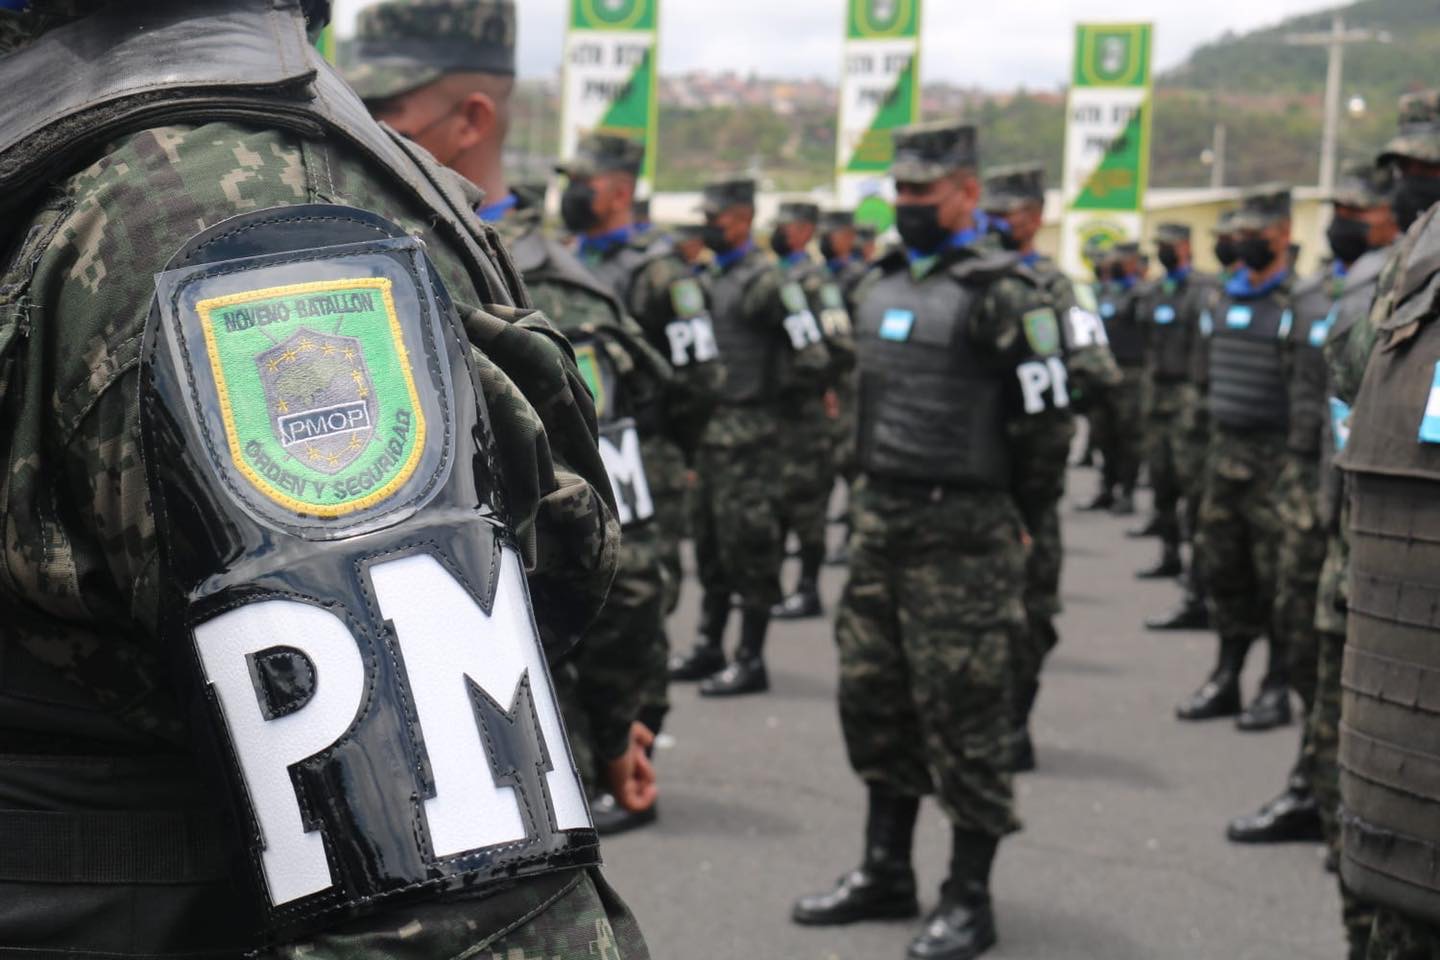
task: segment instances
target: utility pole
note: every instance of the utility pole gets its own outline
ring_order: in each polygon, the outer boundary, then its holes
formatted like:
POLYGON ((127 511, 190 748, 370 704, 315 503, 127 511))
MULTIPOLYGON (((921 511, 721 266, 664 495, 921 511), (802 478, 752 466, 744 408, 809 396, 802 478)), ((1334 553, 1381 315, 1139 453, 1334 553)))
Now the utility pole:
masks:
POLYGON ((1285 37, 1286 44, 1298 46, 1325 46, 1328 50, 1324 121, 1320 162, 1319 185, 1323 195, 1328 196, 1334 189, 1343 68, 1343 54, 1345 45, 1350 43, 1373 42, 1390 43, 1392 38, 1388 31, 1375 31, 1360 29, 1347 31, 1341 14, 1337 13, 1332 16, 1331 30, 1327 32, 1290 34, 1285 37))
POLYGON ((1225 178, 1225 156, 1227 136, 1227 130, 1224 123, 1215 123, 1211 151, 1212 160, 1211 165, 1211 188, 1217 188, 1223 187, 1225 178))

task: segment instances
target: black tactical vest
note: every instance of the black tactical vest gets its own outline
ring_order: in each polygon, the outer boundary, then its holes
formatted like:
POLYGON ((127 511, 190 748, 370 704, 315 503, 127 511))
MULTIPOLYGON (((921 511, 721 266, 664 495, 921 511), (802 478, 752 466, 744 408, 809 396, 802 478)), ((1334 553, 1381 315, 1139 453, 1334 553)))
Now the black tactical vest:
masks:
POLYGON ((868 475, 905 481, 999 488, 1009 484, 1011 467, 1006 431, 1005 378, 978 358, 968 336, 970 318, 979 301, 975 290, 942 269, 916 282, 902 260, 892 265, 868 290, 857 310, 856 327, 860 395, 859 406, 858 455, 861 467, 868 475))
POLYGON ((733 267, 713 275, 710 285, 714 333, 726 375, 721 397, 722 403, 733 405, 759 404, 772 401, 777 397, 787 348, 778 327, 760 325, 744 312, 744 302, 748 291, 765 273, 776 269, 763 253, 755 249, 733 267))
POLYGON ((601 258, 586 261, 586 265, 602 282, 611 288, 614 294, 627 309, 633 311, 636 305, 632 301, 634 283, 640 272, 658 256, 665 255, 667 245, 655 243, 642 247, 633 242, 619 244, 619 249, 601 258))
POLYGON ((1197 278, 1192 275, 1177 283, 1165 280, 1155 285, 1155 295, 1143 301, 1143 308, 1148 314, 1141 319, 1149 328, 1148 362, 1151 379, 1158 383, 1176 383, 1188 381, 1191 377, 1192 357, 1198 335, 1198 300, 1203 291, 1197 278))
MULTIPOLYGON (((1439 325, 1433 322, 1434 285, 1416 299, 1426 302, 1414 313, 1427 324, 1410 342, 1372 353, 1355 408, 1353 427, 1339 463, 1351 488, 1350 535, 1349 625, 1342 676, 1344 722, 1340 746, 1344 880, 1359 897, 1435 924, 1440 922, 1440 436, 1439 325)), ((1403 325, 1404 302, 1391 320, 1403 325)))
POLYGON ((1100 315, 1105 327, 1111 351, 1117 363, 1125 367, 1141 365, 1144 361, 1145 335, 1136 313, 1140 298, 1135 290, 1126 291, 1113 284, 1106 284, 1099 296, 1100 315))
POLYGON ((1209 362, 1209 408, 1214 421, 1222 427, 1238 430, 1284 431, 1288 423, 1287 388, 1281 361, 1282 342, 1292 321, 1288 295, 1283 288, 1258 299, 1238 299, 1226 294, 1212 311, 1213 332, 1210 337, 1209 362))
MULTIPOLYGON (((1354 326, 1369 313, 1373 303, 1379 276, 1393 249, 1387 247, 1368 252, 1353 264, 1345 279, 1344 289, 1323 324, 1311 326, 1312 339, 1320 339, 1322 347, 1328 345, 1332 351, 1342 348, 1354 326)), ((1326 529, 1338 532, 1344 486, 1342 474, 1334 465, 1335 458, 1343 450, 1350 427, 1349 422, 1350 406, 1338 398, 1327 368, 1326 415, 1323 419, 1320 445, 1321 465, 1321 488, 1320 499, 1321 519, 1326 529)))

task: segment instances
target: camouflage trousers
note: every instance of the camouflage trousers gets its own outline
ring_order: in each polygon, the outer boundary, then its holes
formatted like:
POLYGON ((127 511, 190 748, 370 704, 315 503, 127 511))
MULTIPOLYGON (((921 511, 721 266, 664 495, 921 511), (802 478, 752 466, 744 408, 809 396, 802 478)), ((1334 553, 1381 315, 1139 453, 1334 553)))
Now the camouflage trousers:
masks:
POLYGON ((1153 510, 1158 534, 1164 544, 1178 544, 1181 539, 1179 506, 1184 490, 1179 464, 1178 443, 1179 422, 1177 415, 1153 410, 1146 417, 1144 436, 1145 459, 1153 497, 1153 510))
POLYGON ((651 440, 643 447, 646 473, 656 512, 651 522, 664 581, 662 608, 665 617, 673 614, 678 604, 683 578, 681 559, 681 543, 688 535, 687 491, 689 486, 687 479, 688 469, 683 451, 673 443, 663 440, 651 440))
POLYGON ((1040 688, 1040 678, 1045 660, 1060 641, 1053 620, 1060 611, 1059 590, 1063 552, 1058 500, 1047 508, 1035 510, 1027 519, 1026 527, 1031 541, 1026 560, 1026 579, 1024 593, 1024 620, 1015 628, 1011 643, 1012 688, 1011 701, 1014 733, 1018 734, 1027 730, 1029 719, 1040 688))
POLYGON ((1011 677, 1009 658, 1010 637, 1023 618, 1024 558, 1019 514, 1009 494, 943 491, 937 488, 879 483, 863 476, 857 484, 853 513, 850 572, 835 624, 840 664, 839 711, 850 763, 863 782, 885 784, 904 795, 936 794, 946 815, 957 828, 998 837, 1019 829, 1008 775, 1011 677))
POLYGON ((553 671, 556 691, 577 767, 591 797, 605 790, 605 765, 628 750, 631 724, 640 716, 647 691, 665 690, 668 683, 667 653, 663 642, 657 643, 663 627, 661 608, 663 589, 661 570, 648 529, 627 530, 621 550, 618 569, 605 603, 572 659, 553 671))
POLYGON ((1277 510, 1284 530, 1277 563, 1277 592, 1274 628, 1282 637, 1288 656, 1289 681, 1308 711, 1312 708, 1315 692, 1318 646, 1315 627, 1316 605, 1320 575, 1326 556, 1326 538, 1318 515, 1319 464, 1291 454, 1278 481, 1277 510))
POLYGON ((1193 545, 1198 534, 1198 516, 1204 493, 1210 434, 1209 417, 1204 408, 1204 401, 1193 386, 1187 386, 1185 400, 1176 424, 1176 429, 1172 443, 1175 464, 1184 502, 1182 517, 1182 536, 1189 539, 1193 545))
POLYGON ((781 599, 780 572, 783 546, 780 523, 780 465, 778 445, 773 434, 745 444, 703 446, 700 450, 693 530, 700 581, 707 596, 739 594, 743 608, 767 611, 781 599))
POLYGON ((835 481, 833 454, 834 439, 830 421, 819 398, 801 403, 795 416, 781 418, 779 447, 783 454, 781 474, 780 521, 783 534, 793 532, 798 540, 802 570, 817 573, 825 555, 829 500, 835 481))
POLYGON ((858 395, 852 373, 834 388, 839 411, 838 417, 829 423, 832 437, 832 458, 836 474, 850 484, 855 478, 857 467, 858 395))
POLYGON ((1141 393, 1142 369, 1137 367, 1122 367, 1123 380, 1119 385, 1108 387, 1098 396, 1089 416, 1096 445, 1103 459, 1102 482, 1107 489, 1132 493, 1136 485, 1141 461, 1142 438, 1141 393))
POLYGON ((1277 479, 1284 459, 1284 434, 1268 432, 1239 432, 1218 428, 1213 432, 1207 460, 1205 491, 1198 518, 1200 561, 1209 587, 1216 630, 1224 638, 1253 638, 1270 635, 1272 668, 1283 673, 1285 667, 1284 636, 1276 636, 1274 621, 1279 545, 1284 535, 1275 496, 1277 479))
POLYGON ((469 960, 648 960, 649 952, 632 914, 598 870, 575 870, 522 882, 489 897, 419 904, 390 911, 382 925, 373 921, 257 954, 263 960, 422 960, 465 957, 469 960))
POLYGON ((1440 960, 1440 928, 1383 907, 1376 910, 1367 951, 1364 956, 1369 960, 1440 960))

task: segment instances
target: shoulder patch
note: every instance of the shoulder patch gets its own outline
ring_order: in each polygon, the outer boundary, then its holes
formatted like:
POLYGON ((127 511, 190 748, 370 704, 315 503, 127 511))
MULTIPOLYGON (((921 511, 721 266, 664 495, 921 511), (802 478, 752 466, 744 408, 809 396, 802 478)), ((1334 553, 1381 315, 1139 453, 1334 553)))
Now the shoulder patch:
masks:
POLYGON ((578 370, 591 394, 595 404, 597 416, 605 416, 607 397, 603 378, 600 373, 600 365, 596 345, 592 342, 575 346, 574 352, 578 370))
POLYGON ((1025 336, 1033 352, 1038 355, 1047 356, 1058 352, 1061 344, 1058 320, 1053 309, 1048 306, 1031 310, 1023 315, 1022 320, 1025 336))
POLYGON ((686 277, 676 281, 670 286, 670 295, 673 308, 677 316, 684 318, 696 316, 705 311, 705 301, 703 292, 698 282, 693 278, 686 277))
POLYGON ((392 294, 392 281, 386 278, 352 278, 268 287, 201 300, 196 305, 230 453, 238 472, 266 497, 291 510, 322 517, 338 517, 365 509, 389 497, 411 477, 419 461, 427 427, 392 294))
POLYGON ((833 283, 826 283, 821 287, 820 294, 822 306, 827 309, 844 309, 845 305, 842 293, 837 285, 833 283))
POLYGON ((804 291, 797 282, 785 282, 780 288, 780 296, 783 304, 791 314, 798 314, 809 310, 808 300, 804 291))
POLYGON ((1099 314, 1098 302, 1093 288, 1087 284, 1073 284, 1073 290, 1076 303, 1084 310, 1093 314, 1099 314))

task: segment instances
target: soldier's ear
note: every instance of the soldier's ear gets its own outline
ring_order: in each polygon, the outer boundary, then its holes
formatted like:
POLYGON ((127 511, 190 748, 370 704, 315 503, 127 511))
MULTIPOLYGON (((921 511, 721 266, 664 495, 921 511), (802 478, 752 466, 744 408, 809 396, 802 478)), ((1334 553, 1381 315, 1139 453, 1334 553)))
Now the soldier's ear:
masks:
POLYGON ((499 106, 494 99, 485 93, 473 92, 466 95, 459 105, 457 110, 463 122, 458 136, 460 149, 470 149, 501 135, 499 106))

